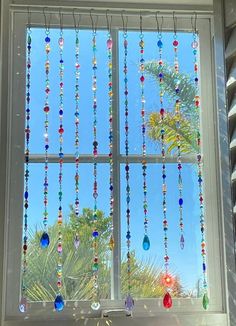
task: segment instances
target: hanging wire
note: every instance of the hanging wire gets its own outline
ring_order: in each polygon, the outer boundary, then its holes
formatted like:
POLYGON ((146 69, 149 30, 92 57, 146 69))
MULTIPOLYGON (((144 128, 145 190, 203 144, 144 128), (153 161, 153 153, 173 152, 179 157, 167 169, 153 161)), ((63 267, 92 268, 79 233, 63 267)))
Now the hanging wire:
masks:
POLYGON ((27 7, 28 17, 28 19, 27 26, 30 31, 31 25, 31 16, 30 7, 27 7))
POLYGON ((95 15, 96 19, 95 21, 92 14, 93 10, 94 9, 90 9, 90 16, 93 33, 94 32, 98 31, 97 30, 98 18, 97 14, 96 17, 95 15))
POLYGON ((50 33, 49 32, 51 20, 51 18, 52 14, 50 12, 48 22, 47 21, 47 17, 45 11, 45 9, 48 9, 45 7, 43 8, 43 12, 45 23, 45 28, 46 32, 50 33))
POLYGON ((106 10, 106 14, 107 28, 108 32, 111 33, 112 18, 111 14, 110 16, 110 20, 109 22, 109 18, 108 14, 109 10, 106 10))
POLYGON ((161 18, 161 23, 159 23, 158 14, 161 12, 156 12, 155 16, 157 27, 158 36, 159 35, 163 34, 162 33, 163 22, 164 20, 163 15, 161 18))
POLYGON ((76 9, 74 8, 72 13, 74 22, 74 26, 75 32, 78 32, 79 30, 81 18, 81 14, 78 15, 78 20, 76 20, 75 11, 76 9))
POLYGON ((141 11, 140 14, 140 34, 143 34, 143 19, 141 11))
POLYGON ((173 27, 174 31, 175 36, 176 35, 177 29, 177 18, 175 14, 175 12, 173 12, 173 21, 174 29, 173 27))
POLYGON ((61 7, 59 10, 59 14, 60 28, 62 34, 63 26, 63 14, 61 10, 61 7))
POLYGON ((122 21, 123 31, 125 33, 127 33, 128 17, 128 16, 123 17, 125 16, 124 15, 125 11, 122 11, 121 14, 122 21))
POLYGON ((194 12, 194 18, 192 15, 191 20, 191 22, 193 34, 197 34, 197 14, 198 13, 194 12))

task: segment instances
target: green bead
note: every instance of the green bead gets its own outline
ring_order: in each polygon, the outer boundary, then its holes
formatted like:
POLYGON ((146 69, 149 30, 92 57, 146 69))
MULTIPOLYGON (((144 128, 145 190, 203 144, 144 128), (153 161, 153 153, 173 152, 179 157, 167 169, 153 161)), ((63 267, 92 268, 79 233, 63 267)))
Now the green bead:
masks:
POLYGON ((209 305, 209 299, 207 293, 205 293, 203 297, 203 299, 202 304, 204 309, 207 310, 209 305))

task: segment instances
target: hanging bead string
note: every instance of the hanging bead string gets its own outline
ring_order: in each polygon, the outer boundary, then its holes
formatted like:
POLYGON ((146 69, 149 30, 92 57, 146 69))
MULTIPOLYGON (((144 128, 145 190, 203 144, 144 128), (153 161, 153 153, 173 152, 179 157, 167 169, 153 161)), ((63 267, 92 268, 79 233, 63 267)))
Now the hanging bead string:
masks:
MULTIPOLYGON (((178 50, 179 42, 177 39, 176 26, 174 28, 174 39, 173 43, 174 51, 174 60, 175 82, 175 91, 176 95, 175 106, 175 116, 176 128, 177 156, 177 160, 178 178, 178 182, 179 198, 178 202, 179 206, 179 216, 180 238, 180 248, 184 250, 184 238, 183 231, 184 233, 183 214, 183 200, 182 191, 183 187, 182 176, 182 171, 181 148, 181 144, 180 127, 181 129, 180 120, 180 116, 181 118, 180 111, 180 103, 179 94, 180 90, 179 85, 179 69, 178 50)), ((176 17, 174 17, 174 24, 176 25, 176 17)))
MULTIPOLYGON (((123 67, 124 77, 124 91, 125 125, 125 158, 126 164, 125 162, 126 185, 126 217, 127 231, 126 235, 127 251, 127 294, 125 302, 125 306, 127 310, 131 311, 134 305, 134 301, 131 295, 131 288, 132 290, 131 281, 131 257, 130 248, 131 244, 130 219, 130 174, 129 169, 130 171, 129 160, 129 108, 128 95, 128 66, 127 62, 128 50, 128 42, 127 37, 128 39, 127 29, 123 21, 124 27, 123 37, 124 55, 123 67)), ((123 15, 122 18, 124 20, 123 15)))
MULTIPOLYGON (((208 291, 207 277, 206 268, 206 251, 205 228, 204 208, 203 199, 203 175, 202 171, 203 165, 202 161, 201 144, 200 122, 199 118, 198 127, 196 133, 196 137, 198 149, 197 155, 198 175, 199 196, 200 214, 200 219, 201 241, 201 252, 202 258, 203 280, 203 289, 204 291, 203 296, 203 300, 202 304, 204 309, 207 309, 209 304, 208 291)), ((194 61, 194 70, 195 92, 195 99, 194 97, 195 110, 200 113, 200 99, 199 82, 198 69, 199 71, 198 64, 198 43, 197 38, 198 40, 196 28, 194 28, 193 37, 193 41, 191 45, 193 49, 194 61)))
POLYGON ((98 153, 97 130, 97 58, 96 56, 97 50, 96 38, 97 34, 96 29, 93 25, 92 40, 92 48, 93 52, 92 67, 93 72, 92 81, 93 103, 93 156, 94 160, 93 169, 94 180, 93 191, 94 204, 93 217, 93 230, 92 234, 93 240, 93 263, 92 267, 93 275, 93 295, 91 307, 94 310, 98 310, 100 307, 99 297, 98 280, 98 272, 99 268, 98 255, 98 249, 99 233, 97 229, 97 199, 98 195, 97 188, 97 164, 96 160, 98 153))
POLYGON ((109 155, 110 175, 109 179, 110 199, 110 216, 112 225, 111 226, 111 234, 110 238, 109 245, 110 250, 113 250, 115 243, 114 244, 113 227, 113 215, 114 205, 113 184, 113 120, 112 122, 113 116, 113 97, 112 76, 112 47, 113 43, 110 30, 111 20, 109 24, 108 18, 108 14, 107 16, 107 25, 108 30, 107 39, 107 50, 108 72, 108 93, 109 101, 108 99, 109 115, 109 155))
MULTIPOLYGON (((79 121, 79 101, 80 97, 79 88, 80 66, 79 59, 79 53, 80 49, 79 40, 79 31, 77 27, 75 29, 75 213, 76 217, 79 217, 79 121)), ((78 249, 80 242, 78 233, 77 232, 75 236, 74 243, 75 249, 78 249)))
POLYGON ((168 243, 168 239, 167 235, 168 229, 167 210, 166 197, 167 193, 166 176, 167 178, 166 169, 166 162, 165 139, 165 126, 164 122, 165 116, 165 110, 163 104, 163 99, 164 93, 163 84, 164 76, 163 71, 162 48, 163 48, 162 33, 158 31, 158 39, 157 43, 159 55, 159 86, 160 108, 160 115, 161 131, 160 135, 161 141, 162 168, 162 198, 163 220, 164 242, 164 259, 165 273, 164 277, 166 289, 166 292, 163 298, 163 306, 166 308, 170 308, 172 305, 172 300, 168 288, 170 284, 165 280, 171 280, 171 277, 169 273, 169 266, 168 243))
POLYGON ((150 242, 148 236, 148 222, 147 213, 148 209, 147 200, 147 184, 146 177, 147 173, 146 156, 146 130, 145 107, 145 99, 144 88, 145 78, 144 73, 145 67, 144 62, 145 64, 144 55, 144 35, 142 29, 142 16, 140 16, 140 40, 139 44, 140 50, 140 63, 139 67, 141 76, 140 76, 141 98, 141 117, 142 123, 141 127, 142 135, 142 164, 143 186, 143 200, 144 222, 144 230, 143 249, 147 251, 150 247, 150 242))
MULTIPOLYGON (((64 304, 63 298, 61 294, 62 282, 62 250, 63 252, 62 243, 62 230, 63 217, 62 200, 63 194, 62 190, 63 174, 63 137, 64 131, 63 122, 64 106, 63 102, 64 90, 64 84, 63 80, 64 74, 64 67, 63 52, 64 42, 62 25, 61 24, 60 32, 60 36, 58 41, 59 49, 59 54, 60 58, 59 63, 59 127, 58 131, 59 137, 59 188, 58 197, 59 201, 58 218, 57 222, 59 230, 58 233, 57 250, 58 254, 57 269, 57 295, 54 304, 56 310, 59 311, 63 310, 64 304)), ((60 16, 60 24, 61 22, 61 14, 60 16)))
POLYGON ((31 36, 32 32, 29 24, 27 31, 27 41, 26 64, 26 96, 25 119, 25 171, 24 176, 25 180, 24 185, 24 215, 23 238, 23 253, 22 272, 22 276, 21 297, 19 307, 20 312, 26 312, 27 306, 26 291, 25 284, 25 280, 27 268, 27 261, 28 239, 28 215, 29 199, 28 201, 29 195, 29 157, 30 149, 29 151, 30 137, 30 109, 31 93, 30 95, 31 87, 31 46, 32 40, 31 36))
POLYGON ((47 248, 50 242, 49 236, 47 232, 48 218, 48 155, 49 143, 48 130, 49 122, 48 117, 50 109, 49 103, 50 85, 49 77, 50 69, 50 61, 49 57, 50 51, 50 42, 51 40, 49 36, 50 32, 49 27, 46 27, 45 34, 46 34, 45 41, 45 50, 46 54, 45 67, 45 102, 43 110, 45 114, 44 129, 44 147, 45 151, 44 162, 44 185, 43 183, 44 189, 44 211, 43 215, 44 215, 43 219, 44 231, 41 237, 40 242, 42 248, 47 248))

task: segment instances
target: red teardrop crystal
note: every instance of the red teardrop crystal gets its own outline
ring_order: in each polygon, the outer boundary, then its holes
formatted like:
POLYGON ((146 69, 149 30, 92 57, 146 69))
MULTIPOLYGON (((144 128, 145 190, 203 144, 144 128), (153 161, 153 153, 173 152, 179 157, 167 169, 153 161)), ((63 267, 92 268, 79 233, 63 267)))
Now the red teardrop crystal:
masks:
POLYGON ((163 300, 163 304, 164 308, 165 308, 167 309, 172 307, 172 299, 170 294, 168 293, 170 292, 167 292, 164 297, 163 300))

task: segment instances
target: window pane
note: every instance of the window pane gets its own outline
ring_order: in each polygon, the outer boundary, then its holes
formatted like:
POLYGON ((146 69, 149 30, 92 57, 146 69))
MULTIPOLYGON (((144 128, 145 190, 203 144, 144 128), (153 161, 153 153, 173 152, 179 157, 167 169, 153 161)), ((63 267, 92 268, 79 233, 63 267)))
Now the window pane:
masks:
MULTIPOLYGON (((133 258, 131 267, 132 279, 132 292, 135 298, 149 297, 161 297, 165 289, 162 284, 161 278, 161 274, 164 270, 164 250, 163 239, 164 235, 162 221, 163 221, 162 202, 162 164, 148 164, 147 169, 147 192, 149 224, 148 233, 150 241, 150 248, 147 252, 143 250, 142 245, 144 235, 143 194, 143 187, 142 170, 140 164, 130 164, 130 183, 131 193, 130 197, 131 225, 131 250, 133 253, 133 258)), ((200 243, 201 239, 200 235, 199 216, 200 216, 198 195, 197 168, 194 164, 183 164, 182 176, 183 178, 183 208, 184 228, 185 248, 181 250, 179 242, 180 238, 179 223, 178 185, 177 184, 178 176, 176 164, 166 164, 167 184, 167 205, 168 233, 168 248, 170 260, 170 271, 176 282, 174 288, 174 295, 177 297, 194 297, 200 295, 202 268, 200 249, 200 243)), ((122 295, 125 296, 127 292, 126 275, 126 221, 125 166, 122 164, 121 181, 122 251, 122 295)))
MULTIPOLYGON (((32 28, 32 51, 31 60, 32 64, 31 73, 31 147, 31 153, 42 153, 44 150, 44 125, 45 115, 43 111, 45 96, 45 30, 41 28, 32 28)), ((92 83, 92 47, 91 38, 92 32, 87 30, 83 30, 79 32, 80 44, 80 53, 79 57, 80 65, 80 100, 79 104, 80 120, 79 130, 80 136, 80 153, 88 154, 92 153, 93 133, 92 83)), ((75 131, 74 124, 75 100, 75 30, 64 30, 64 47, 63 56, 65 69, 64 70, 64 148, 64 153, 74 153, 74 135, 75 131)), ((97 94, 98 115, 97 124, 97 139, 99 144, 98 149, 99 153, 108 153, 108 135, 109 122, 108 109, 108 73, 104 73, 107 69, 107 64, 106 43, 107 33, 102 31, 98 31, 97 35, 97 85, 98 89, 97 94)), ((50 110, 49 115, 49 153, 58 153, 59 98, 59 51, 58 40, 60 36, 60 29, 50 29, 51 46, 50 59, 50 69, 49 78, 51 91, 49 97, 50 110)))
MULTIPOLYGON (((178 79, 180 83, 180 89, 179 96, 181 103, 181 112, 183 116, 181 120, 181 130, 184 126, 184 134, 180 133, 185 141, 184 147, 188 150, 184 152, 192 153, 195 152, 195 139, 192 134, 192 130, 196 129, 199 117, 194 107, 194 87, 193 64, 193 57, 191 45, 192 41, 192 34, 188 33, 178 32, 178 38, 179 44, 178 49, 179 71, 178 79)), ((159 91, 158 65, 159 55, 157 45, 157 32, 144 32, 144 40, 145 46, 144 50, 145 68, 145 84, 144 88, 145 96, 145 105, 147 126, 147 154, 156 154, 159 149, 159 144, 157 140, 160 135, 159 131, 160 126, 159 121, 160 102, 159 91)), ((127 72, 128 86, 129 118, 129 148, 130 154, 141 154, 142 148, 141 119, 141 101, 140 78, 139 68, 140 60, 140 50, 139 46, 140 38, 140 32, 128 32, 128 54, 127 58, 128 74, 127 72)), ((165 110, 173 116, 175 112, 175 86, 173 70, 174 62, 173 33, 165 32, 162 39, 163 43, 162 57, 164 65, 163 67, 164 105, 165 110)), ((125 154, 125 136, 124 132, 125 126, 124 101, 124 91, 123 70, 124 60, 123 37, 123 32, 120 32, 119 37, 120 91, 120 142, 121 152, 125 154)), ((168 137, 175 133, 173 125, 165 126, 168 137)), ((172 117, 172 123, 174 122, 172 117)))
MULTIPOLYGON (((93 226, 92 219, 93 199, 92 195, 93 189, 93 168, 92 164, 80 164, 80 217, 76 218, 72 207, 74 199, 74 165, 69 163, 64 165, 63 172, 63 203, 64 219, 62 228, 63 238, 63 281, 62 294, 66 300, 86 300, 91 299, 92 291, 92 262, 93 258, 92 239, 92 232, 93 226), (77 231, 80 238, 80 247, 75 251, 74 242, 74 238, 77 231)), ((30 191, 29 220, 29 226, 30 234, 28 254, 28 270, 26 274, 26 285, 29 300, 36 301, 54 301, 56 292, 56 276, 57 252, 56 248, 57 234, 58 193, 58 165, 53 163, 49 165, 48 175, 49 183, 48 207, 49 217, 48 222, 50 241, 50 246, 46 249, 41 249, 39 242, 43 230, 42 219, 44 206, 43 205, 43 164, 30 164, 30 182, 29 187, 30 191)), ((105 164, 98 164, 98 207, 99 211, 98 218, 98 229, 100 233, 99 256, 100 263, 99 278, 101 298, 110 298, 110 290, 111 254, 108 248, 110 234, 109 230, 110 222, 108 218, 109 204, 109 191, 108 187, 103 187, 104 182, 108 185, 109 177, 109 167, 105 164)))

